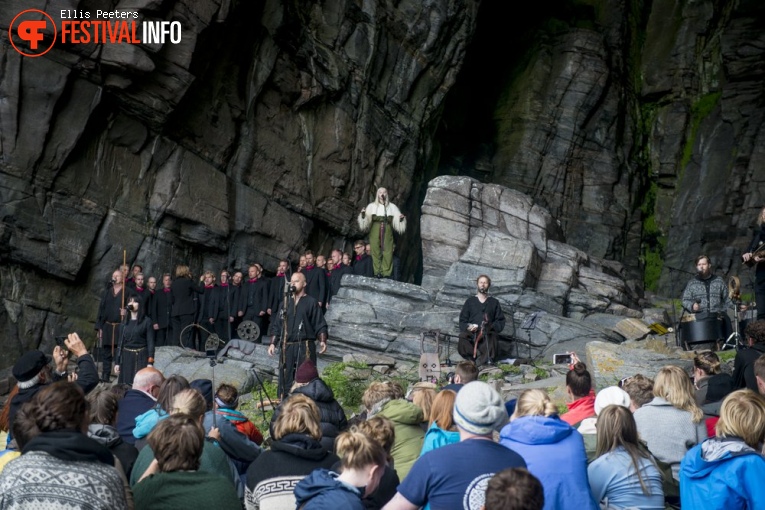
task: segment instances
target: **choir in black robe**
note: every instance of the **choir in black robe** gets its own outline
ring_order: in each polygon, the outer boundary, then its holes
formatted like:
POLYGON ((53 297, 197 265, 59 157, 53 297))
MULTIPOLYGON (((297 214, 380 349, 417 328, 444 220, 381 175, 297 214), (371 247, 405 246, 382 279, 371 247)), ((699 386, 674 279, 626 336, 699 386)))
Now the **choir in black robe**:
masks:
POLYGON ((150 316, 152 320, 152 325, 157 325, 155 332, 155 346, 160 347, 168 345, 169 341, 172 336, 169 332, 170 320, 170 315, 172 306, 170 289, 162 289, 155 292, 150 305, 151 309, 150 316))
POLYGON ((207 286, 203 285, 203 291, 199 297, 195 322, 205 329, 198 329, 198 350, 205 350, 205 343, 209 335, 207 331, 214 332, 215 328, 214 315, 216 306, 215 299, 217 292, 217 286, 213 285, 207 286))
POLYGON ((332 270, 329 280, 330 286, 330 297, 329 301, 331 302, 331 297, 336 295, 338 293, 341 283, 342 276, 345 274, 353 274, 352 268, 347 266, 343 264, 340 264, 332 270))
POLYGON ((353 274, 361 276, 373 277, 373 262, 372 258, 368 255, 365 254, 360 256, 356 255, 353 259, 353 274))
POLYGON ((271 318, 271 322, 273 322, 277 310, 283 302, 285 287, 285 282, 289 282, 289 279, 285 273, 277 273, 269 282, 269 307, 272 311, 271 318))
POLYGON ((187 348, 194 348, 194 328, 188 326, 194 323, 195 316, 197 311, 197 296, 205 291, 203 285, 198 285, 189 278, 183 277, 175 280, 172 285, 171 290, 172 301, 171 318, 171 324, 173 339, 172 345, 180 345, 187 348), (180 337, 183 332, 183 338, 180 337))
MULTIPOLYGON (((308 295, 303 295, 298 301, 296 306, 294 296, 288 299, 286 318, 287 322, 286 350, 281 353, 280 361, 279 394, 284 398, 293 385, 296 368, 306 359, 311 359, 315 364, 317 359, 315 340, 319 338, 326 338, 327 332, 327 325, 320 307, 315 299, 308 295)), ((283 322, 281 314, 281 304, 272 319, 269 335, 275 338, 275 343, 277 347, 281 348, 283 340, 283 322)))
POLYGON ((265 329, 265 318, 261 313, 265 314, 268 307, 268 282, 263 278, 255 278, 247 281, 244 285, 242 293, 242 303, 241 308, 244 312, 244 320, 248 320, 257 324, 260 330, 262 336, 265 329))
POLYGON ((221 284, 215 288, 215 292, 211 303, 212 309, 212 314, 215 320, 215 332, 224 343, 230 341, 230 323, 229 318, 235 316, 238 306, 235 300, 238 296, 236 293, 237 288, 228 284, 221 284))
POLYGON ((322 303, 320 307, 324 308, 326 304, 326 298, 328 283, 324 270, 315 266, 308 266, 303 272, 306 279, 305 293, 314 298, 318 302, 322 303))
POLYGON ((464 358, 474 360, 478 366, 496 358, 498 345, 497 334, 503 330, 505 325, 505 318, 498 300, 492 297, 487 297, 483 304, 475 295, 467 299, 462 308, 459 319, 460 334, 458 346, 458 351, 464 358), (475 324, 479 326, 478 331, 474 332, 467 331, 470 324, 475 324), (480 334, 479 346, 475 350, 475 340, 480 334))

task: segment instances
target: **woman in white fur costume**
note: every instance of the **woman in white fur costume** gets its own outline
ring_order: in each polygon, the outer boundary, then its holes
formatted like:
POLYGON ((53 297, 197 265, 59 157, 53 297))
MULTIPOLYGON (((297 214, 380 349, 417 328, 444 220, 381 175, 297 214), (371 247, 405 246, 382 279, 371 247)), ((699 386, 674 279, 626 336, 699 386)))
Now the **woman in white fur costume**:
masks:
POLYGON ((373 263, 373 274, 379 278, 391 276, 393 267, 393 254, 395 246, 392 229, 402 235, 406 229, 406 219, 395 204, 389 202, 387 189, 382 187, 377 190, 376 200, 361 210, 358 219, 359 228, 364 232, 369 231, 369 240, 371 247, 371 255, 373 263))

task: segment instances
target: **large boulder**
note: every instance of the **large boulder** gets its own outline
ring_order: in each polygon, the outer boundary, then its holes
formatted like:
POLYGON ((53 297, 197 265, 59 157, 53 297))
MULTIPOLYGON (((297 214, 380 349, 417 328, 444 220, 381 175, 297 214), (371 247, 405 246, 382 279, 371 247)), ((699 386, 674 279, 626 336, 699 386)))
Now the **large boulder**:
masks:
POLYGON ((660 368, 667 365, 676 365, 687 371, 691 370, 693 364, 691 360, 674 355, 664 354, 649 349, 645 349, 633 346, 626 346, 595 341, 587 344, 586 349, 586 363, 590 372, 594 379, 594 383, 597 391, 609 386, 617 385, 622 379, 633 376, 639 373, 653 379, 660 368))

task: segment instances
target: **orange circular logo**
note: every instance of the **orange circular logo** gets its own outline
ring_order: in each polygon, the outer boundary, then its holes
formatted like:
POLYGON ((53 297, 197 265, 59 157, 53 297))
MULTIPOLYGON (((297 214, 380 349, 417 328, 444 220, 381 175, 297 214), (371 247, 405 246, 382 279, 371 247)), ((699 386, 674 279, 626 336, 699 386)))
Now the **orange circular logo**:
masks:
POLYGON ((43 11, 36 9, 26 9, 15 16, 9 27, 9 39, 14 49, 23 56, 32 57, 39 57, 51 50, 55 43, 57 33, 57 29, 52 17, 43 11), (52 26, 53 32, 53 38, 46 47, 44 40, 44 31, 49 28, 48 22, 52 26), (14 39, 18 40, 19 44, 26 43, 32 52, 22 51, 17 45, 14 39), (39 19, 41 14, 44 19, 39 19))

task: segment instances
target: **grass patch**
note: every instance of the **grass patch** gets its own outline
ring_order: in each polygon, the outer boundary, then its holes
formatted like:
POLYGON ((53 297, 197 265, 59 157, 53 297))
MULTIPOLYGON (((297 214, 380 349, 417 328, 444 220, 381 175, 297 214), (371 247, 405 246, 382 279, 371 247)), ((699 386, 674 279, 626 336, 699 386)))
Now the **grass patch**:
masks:
POLYGON ((368 368, 366 364, 355 362, 347 363, 342 362, 332 364, 326 367, 321 376, 324 381, 332 390, 335 397, 342 406, 347 409, 357 409, 361 403, 361 398, 366 388, 373 379, 367 380, 355 380, 350 378, 345 368, 363 369, 368 368))
POLYGON ((722 352, 717 352, 719 358, 722 363, 731 361, 735 358, 737 351, 732 349, 731 350, 721 351, 722 352))

